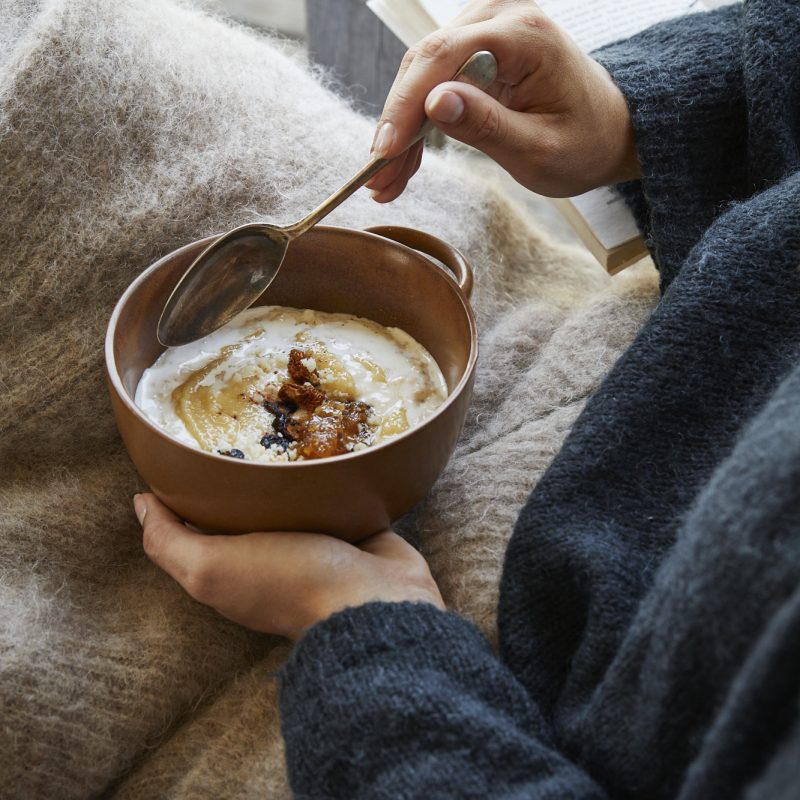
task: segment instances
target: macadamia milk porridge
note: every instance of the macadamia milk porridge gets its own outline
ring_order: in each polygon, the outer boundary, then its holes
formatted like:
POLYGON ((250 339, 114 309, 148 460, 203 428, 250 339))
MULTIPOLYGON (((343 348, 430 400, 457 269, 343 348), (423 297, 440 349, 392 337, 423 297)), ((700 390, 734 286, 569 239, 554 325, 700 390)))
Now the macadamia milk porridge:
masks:
POLYGON ((447 386, 437 364, 427 350, 404 331, 351 315, 269 306, 248 309, 222 328, 197 342, 166 350, 142 376, 134 400, 150 420, 175 439, 206 451, 262 463, 322 458, 357 451, 395 437, 431 416, 447 397, 447 386))

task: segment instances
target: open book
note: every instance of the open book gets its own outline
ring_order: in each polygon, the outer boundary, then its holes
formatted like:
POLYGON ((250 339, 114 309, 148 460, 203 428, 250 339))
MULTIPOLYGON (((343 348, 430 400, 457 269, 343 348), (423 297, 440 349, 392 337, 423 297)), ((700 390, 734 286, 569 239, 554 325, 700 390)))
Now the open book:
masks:
MULTIPOLYGON (((701 0, 553 0, 538 0, 539 7, 568 32, 581 48, 588 52, 632 35, 660 21, 707 9, 701 0)), ((575 198, 554 201, 592 253, 611 274, 642 258, 647 252, 632 215, 620 196, 610 188, 601 188, 575 198)), ((367 0, 368 7, 409 47, 434 30, 452 21, 470 0, 367 0)))

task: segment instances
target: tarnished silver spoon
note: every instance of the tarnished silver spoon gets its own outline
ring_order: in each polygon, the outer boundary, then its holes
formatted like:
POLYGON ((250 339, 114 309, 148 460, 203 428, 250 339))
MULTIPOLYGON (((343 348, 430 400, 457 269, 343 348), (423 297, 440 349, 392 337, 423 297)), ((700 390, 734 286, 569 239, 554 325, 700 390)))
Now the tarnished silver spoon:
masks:
MULTIPOLYGON (((157 335, 163 345, 174 346, 192 342, 216 330, 254 302, 273 280, 283 261, 290 242, 310 229, 348 198, 393 159, 374 158, 343 186, 305 218, 291 225, 279 226, 263 223, 247 224, 236 228, 218 238, 199 255, 186 271, 168 299, 158 324, 157 335)), ((454 76, 453 80, 462 80, 485 90, 496 80, 497 64, 492 52, 482 51, 472 56, 454 76)), ((433 127, 428 119, 408 147, 423 138, 433 127)))

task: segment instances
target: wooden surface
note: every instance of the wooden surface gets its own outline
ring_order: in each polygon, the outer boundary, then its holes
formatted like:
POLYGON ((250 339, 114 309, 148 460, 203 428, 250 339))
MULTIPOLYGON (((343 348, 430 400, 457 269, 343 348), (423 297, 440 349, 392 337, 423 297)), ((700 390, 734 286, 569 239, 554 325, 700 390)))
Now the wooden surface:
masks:
POLYGON ((307 10, 309 53, 316 62, 331 69, 348 97, 352 97, 359 108, 375 116, 379 115, 406 48, 365 5, 364 0, 306 0, 307 10))

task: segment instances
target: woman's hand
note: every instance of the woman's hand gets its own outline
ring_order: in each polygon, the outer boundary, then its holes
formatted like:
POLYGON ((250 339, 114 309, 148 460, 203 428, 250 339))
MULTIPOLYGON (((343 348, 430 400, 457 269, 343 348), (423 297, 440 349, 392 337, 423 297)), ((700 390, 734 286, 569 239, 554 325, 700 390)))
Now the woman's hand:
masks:
POLYGON ((401 538, 389 530, 376 534, 355 546, 326 535, 305 533, 255 533, 243 535, 206 535, 192 531, 151 493, 134 497, 136 514, 143 527, 144 550, 152 560, 180 583, 193 598, 212 607, 227 618, 253 629, 298 640, 309 627, 340 610, 372 601, 400 602, 405 601, 428 602, 444 610, 444 603, 423 557, 401 538))
MULTIPOLYGON (((548 196, 572 196, 594 188, 640 176, 631 122, 625 98, 606 70, 586 54, 530 0, 477 0, 468 5, 452 24, 433 33, 407 52, 387 100, 372 147, 375 154, 390 158, 402 152, 419 128, 426 114, 445 134, 484 151, 527 188, 548 196), (448 81, 472 54, 483 49, 492 51, 499 62, 498 80, 486 93, 464 83, 448 81)), ((399 196, 420 165, 423 143, 419 143, 375 176, 368 185, 379 202, 388 202, 399 196)))

